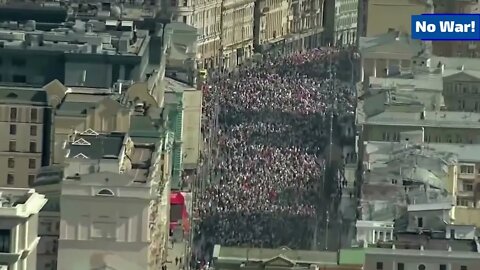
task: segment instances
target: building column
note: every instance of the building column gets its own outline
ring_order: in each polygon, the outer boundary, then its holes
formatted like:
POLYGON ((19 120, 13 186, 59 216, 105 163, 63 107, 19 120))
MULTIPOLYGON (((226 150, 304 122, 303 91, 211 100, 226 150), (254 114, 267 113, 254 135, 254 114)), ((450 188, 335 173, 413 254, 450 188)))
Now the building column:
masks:
POLYGON ((374 59, 373 72, 373 77, 377 77, 376 70, 377 72, 377 63, 376 59, 374 59))

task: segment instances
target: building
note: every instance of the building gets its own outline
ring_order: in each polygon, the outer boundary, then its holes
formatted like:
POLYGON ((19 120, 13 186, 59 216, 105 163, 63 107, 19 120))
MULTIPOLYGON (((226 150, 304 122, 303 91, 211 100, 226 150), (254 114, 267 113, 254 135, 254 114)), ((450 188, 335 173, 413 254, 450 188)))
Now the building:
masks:
MULTIPOLYGON (((439 41, 432 44, 434 54, 439 56, 448 57, 467 57, 478 58, 480 55, 480 48, 476 42, 445 42, 439 41)), ((470 14, 470 13, 474 14, 479 12, 480 8, 478 1, 468 1, 470 0, 462 1, 434 0, 435 9, 435 13, 442 14, 449 13, 453 13, 462 14, 460 13, 470 14)))
POLYGON ((324 44, 330 44, 339 46, 356 45, 357 39, 358 0, 337 0, 333 1, 325 1, 325 7, 324 44))
MULTIPOLYGON (((420 56, 427 52, 426 46, 419 40, 412 40, 408 34, 397 31, 389 31, 378 35, 367 37, 361 37, 359 47, 361 58, 361 79, 365 80, 371 76, 376 77, 386 77, 394 74, 398 74, 405 70, 410 71, 417 65, 417 61, 415 58, 420 56)), ((424 66, 426 60, 424 60, 424 66)))
POLYGON ((206 69, 209 68, 214 68, 218 66, 221 60, 221 48, 222 44, 221 40, 222 18, 222 0, 191 0, 196 2, 193 17, 193 23, 191 24, 199 30, 197 43, 198 45, 198 53, 201 60, 201 67, 206 69))
MULTIPOLYGON (((480 172, 480 159, 476 154, 480 149, 479 144, 460 144, 438 143, 412 143, 410 147, 415 148, 421 147, 427 151, 442 152, 450 152, 457 156, 458 162, 453 176, 449 178, 451 182, 449 185, 452 192, 452 202, 454 205, 451 209, 450 214, 453 224, 462 225, 473 225, 478 227, 480 224, 479 216, 480 180, 477 173, 480 172)), ((406 147, 404 143, 377 142, 367 142, 365 148, 365 154, 382 155, 386 156, 393 151, 406 147)))
POLYGON ((195 0, 167 1, 163 0, 162 5, 161 14, 166 18, 171 18, 172 22, 184 23, 197 29, 197 36, 199 59, 199 65, 205 68, 215 67, 220 64, 221 58, 222 8, 222 0, 195 0))
POLYGON ((283 48, 285 39, 290 32, 289 13, 289 1, 285 0, 255 0, 254 15, 254 25, 253 29, 254 41, 254 47, 255 51, 261 52, 272 48, 279 45, 283 48))
POLYGON ((132 21, 109 20, 105 22, 93 20, 86 22, 77 21, 74 25, 69 27, 65 24, 51 24, 49 30, 44 31, 37 29, 37 24, 33 21, 23 24, 16 22, 0 22, 0 41, 3 45, 0 54, 2 61, 0 73, 2 82, 11 82, 42 86, 47 84, 56 79, 69 86, 100 87, 110 87, 119 80, 130 80, 139 81, 144 80, 149 60, 149 43, 150 37, 147 30, 137 30, 132 21))
POLYGON ((236 66, 252 55, 253 51, 253 37, 254 15, 254 0, 244 0, 240 1, 230 0, 222 0, 222 22, 221 27, 222 39, 222 62, 221 66, 225 68, 231 68, 236 66))
POLYGON ((33 189, 13 188, 0 188, 0 254, 0 268, 4 269, 31 270, 36 270, 37 248, 39 238, 37 233, 38 227, 38 214, 47 201, 44 195, 36 193, 33 189))
POLYGON ((449 110, 472 112, 480 112, 480 96, 479 92, 480 80, 480 71, 468 70, 464 70, 463 66, 460 66, 458 70, 445 74, 443 78, 443 92, 446 108, 449 110))
MULTIPOLYGON (((336 252, 301 250, 291 250, 287 248, 271 249, 248 248, 234 247, 224 247, 219 245, 215 245, 213 253, 213 264, 216 269, 241 269, 245 268, 262 270, 263 269, 272 269, 276 270, 285 269, 309 269, 342 270, 360 270, 362 266, 360 264, 349 262, 345 259, 341 259, 342 256, 336 252), (345 261, 345 264, 341 264, 340 261, 345 261)), ((348 252, 344 252, 343 256, 348 255, 348 252)))
POLYGON ((324 10, 324 0, 295 0, 290 3, 289 24, 290 22, 290 32, 285 41, 286 50, 287 52, 300 51, 306 49, 319 47, 322 43, 322 39, 324 10))
POLYGON ((387 248, 371 248, 366 250, 365 255, 365 264, 363 269, 368 270, 385 270, 408 269, 457 269, 462 270, 477 269, 480 262, 480 257, 477 250, 474 247, 476 243, 466 240, 451 240, 433 239, 422 245, 421 241, 425 241, 425 237, 418 237, 418 235, 413 235, 402 242, 397 242, 387 248))
POLYGON ((48 103, 46 91, 41 88, 30 88, 14 86, 1 86, 0 89, 1 122, 0 126, 4 131, 3 143, 0 143, 1 151, 0 159, 3 175, 0 179, 0 186, 24 188, 28 187, 33 181, 38 168, 49 165, 50 161, 51 131, 52 113, 48 103))
MULTIPOLYGON (((162 139, 154 141, 139 138, 135 141, 124 133, 98 133, 90 129, 72 134, 66 145, 67 154, 63 165, 42 168, 34 184, 52 200, 40 217, 42 224, 47 228, 44 232, 47 236, 40 246, 48 251, 58 240, 58 255, 53 252, 40 254, 36 269, 47 269, 57 260, 57 269, 65 269, 109 267, 135 269, 157 269, 164 263, 166 254, 165 248, 168 241, 168 209, 169 183, 165 181, 165 168, 169 163, 161 153, 165 150, 162 139), (47 229, 59 224, 59 231, 47 229)), ((137 136, 141 136, 141 130, 137 130, 137 136)))
POLYGON ((390 30, 400 31, 409 35, 411 34, 411 16, 426 13, 433 13, 433 5, 432 0, 369 0, 367 1, 361 1, 359 8, 359 30, 360 36, 367 37, 371 37, 382 34, 390 30))

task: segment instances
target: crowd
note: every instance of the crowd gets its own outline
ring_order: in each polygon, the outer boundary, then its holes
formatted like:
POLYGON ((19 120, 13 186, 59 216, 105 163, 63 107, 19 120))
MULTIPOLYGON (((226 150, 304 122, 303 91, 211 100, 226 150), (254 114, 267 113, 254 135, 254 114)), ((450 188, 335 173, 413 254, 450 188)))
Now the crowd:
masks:
MULTIPOLYGON (((220 76, 212 80, 211 87, 205 90, 204 109, 207 118, 218 117, 218 159, 214 164, 212 184, 201 199, 198 214, 201 220, 198 233, 210 243, 232 246, 269 247, 288 246, 292 248, 310 248, 319 201, 319 187, 326 161, 325 150, 330 138, 330 118, 333 112, 336 119, 353 116, 355 101, 351 86, 336 80, 329 70, 335 66, 336 60, 342 52, 336 49, 322 48, 280 57, 265 56, 261 63, 241 68, 234 72, 220 76)), ((210 125, 204 129, 215 128, 210 125)))

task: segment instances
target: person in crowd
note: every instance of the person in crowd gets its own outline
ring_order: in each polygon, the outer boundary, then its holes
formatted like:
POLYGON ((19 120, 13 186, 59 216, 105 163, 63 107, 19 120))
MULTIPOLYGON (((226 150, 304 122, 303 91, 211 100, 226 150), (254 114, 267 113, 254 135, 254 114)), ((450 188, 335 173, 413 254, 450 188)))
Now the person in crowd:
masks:
POLYGON ((312 240, 314 220, 319 199, 319 186, 326 161, 324 153, 330 137, 330 117, 333 112, 338 122, 354 116, 355 96, 351 85, 339 81, 331 74, 341 50, 330 48, 321 48, 279 57, 266 55, 262 63, 240 68, 235 72, 216 75, 204 90, 204 114, 207 119, 218 118, 218 124, 201 127, 204 133, 216 127, 218 154, 214 163, 212 184, 200 199, 196 215, 200 217, 199 234, 210 243, 232 246, 269 247, 287 246, 291 248, 309 248, 312 240))

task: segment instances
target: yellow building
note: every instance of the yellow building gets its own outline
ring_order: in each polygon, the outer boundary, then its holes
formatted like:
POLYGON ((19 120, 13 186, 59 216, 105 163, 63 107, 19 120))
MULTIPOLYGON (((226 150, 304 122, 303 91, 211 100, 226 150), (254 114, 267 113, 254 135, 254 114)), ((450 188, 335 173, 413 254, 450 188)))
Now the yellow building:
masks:
POLYGON ((370 37, 385 33, 390 29, 401 31, 410 35, 411 29, 411 16, 426 13, 433 13, 433 5, 428 4, 428 1, 420 0, 369 0, 367 1, 361 1, 359 19, 361 36, 365 36, 370 37))

